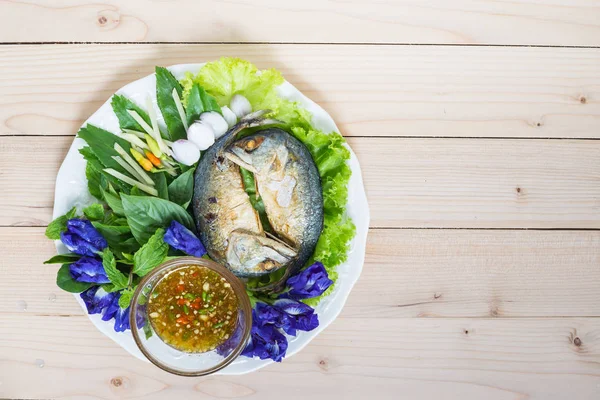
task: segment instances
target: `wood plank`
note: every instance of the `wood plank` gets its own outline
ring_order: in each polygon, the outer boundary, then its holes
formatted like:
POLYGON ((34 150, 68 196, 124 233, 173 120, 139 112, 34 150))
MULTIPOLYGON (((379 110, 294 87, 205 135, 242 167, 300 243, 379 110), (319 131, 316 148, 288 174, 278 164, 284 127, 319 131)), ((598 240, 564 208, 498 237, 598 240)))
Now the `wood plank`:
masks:
POLYGON ((324 398, 334 394, 342 398, 362 399, 377 393, 377 399, 562 399, 566 398, 597 399, 600 388, 600 318, 543 319, 386 319, 366 318, 362 320, 339 318, 299 354, 255 373, 232 377, 183 378, 168 374, 131 356, 95 329, 85 316, 68 317, 17 315, 0 315, 0 368, 3 372, 0 396, 26 398, 101 398, 105 399, 139 397, 147 399, 182 398, 217 398, 280 399, 283 392, 290 398, 324 398), (36 360, 44 360, 44 368, 36 367, 36 360))
MULTIPOLYGON (((209 61, 224 55, 234 55, 253 61, 261 68, 277 67, 287 79, 329 112, 345 136, 528 137, 600 138, 600 49, 412 46, 237 45, 46 45, 42 46, 0 46, 0 135, 29 134, 59 135, 74 134, 86 119, 121 86, 153 72, 154 66, 209 61)), ((3 2, 3 7, 14 3, 3 2)))
MULTIPOLYGON (((437 230, 371 230, 369 234, 366 262, 360 279, 351 294, 342 314, 344 318, 362 319, 367 318, 438 317, 509 317, 600 316, 600 231, 519 231, 437 230)), ((57 265, 42 265, 42 261, 55 254, 54 244, 43 236, 43 228, 0 228, 0 278, 0 314, 20 314, 25 303, 28 315, 83 315, 84 313, 71 294, 62 291, 55 286, 57 265)))
POLYGON ((597 2, 590 0, 555 0, 551 2, 528 0, 475 1, 459 0, 451 2, 436 0, 425 3, 412 0, 399 0, 380 2, 357 0, 345 2, 309 0, 298 3, 273 0, 245 0, 230 2, 211 0, 181 0, 175 3, 138 0, 99 3, 88 0, 13 0, 0 2, 0 13, 3 17, 3 25, 0 36, 6 42, 99 41, 183 41, 206 42, 368 42, 391 43, 463 43, 547 45, 600 45, 600 9, 597 2))
MULTIPOLYGON (((600 140, 513 140, 369 138, 351 138, 349 142, 361 162, 364 179, 371 210, 371 227, 404 228, 408 227, 483 228, 600 228, 600 140)), ((0 198, 0 206, 4 212, 0 216, 0 226, 13 225, 38 226, 47 224, 51 218, 54 182, 59 165, 72 141, 72 137, 6 137, 0 137, 0 158, 3 162, 2 174, 3 194, 0 198)))

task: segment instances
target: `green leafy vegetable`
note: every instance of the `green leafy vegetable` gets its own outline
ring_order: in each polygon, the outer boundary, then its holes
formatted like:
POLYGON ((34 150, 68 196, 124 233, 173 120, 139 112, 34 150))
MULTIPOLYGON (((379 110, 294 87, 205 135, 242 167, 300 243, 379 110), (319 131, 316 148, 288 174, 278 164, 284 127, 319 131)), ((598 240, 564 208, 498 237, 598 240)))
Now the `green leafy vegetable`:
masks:
POLYGON ((45 261, 44 264, 70 264, 80 259, 81 257, 80 255, 74 254, 65 254, 63 255, 56 255, 45 261))
POLYGON ((109 249, 105 249, 102 255, 102 261, 104 269, 108 278, 111 282, 113 286, 112 291, 122 290, 128 286, 128 277, 117 269, 116 262, 113 254, 109 249))
MULTIPOLYGON (((87 146, 80 149, 79 151, 87 162, 86 167, 86 176, 88 179, 88 188, 92 194, 102 193, 102 191, 107 189, 111 185, 117 188, 122 192, 129 193, 131 187, 103 171, 104 166, 89 146, 87 146), (91 175, 88 177, 88 173, 91 175)), ((96 197, 101 200, 102 200, 102 197, 96 197)))
POLYGON ((173 141, 187 138, 186 131, 173 97, 173 88, 177 91, 178 96, 181 98, 182 92, 182 88, 179 82, 168 69, 161 67, 156 67, 156 92, 157 102, 163 116, 169 135, 169 139, 173 141))
POLYGON ((150 175, 155 184, 154 188, 158 191, 158 197, 163 198, 161 199, 169 200, 169 194, 166 176, 166 173, 162 172, 160 173, 154 173, 150 175))
POLYGON ((99 221, 104 219, 104 214, 105 214, 103 205, 98 203, 95 203, 83 209, 83 213, 89 221, 99 221))
POLYGON ((121 293, 121 295, 118 302, 120 308, 125 309, 130 305, 134 292, 134 288, 125 288, 121 293))
POLYGON ((131 229, 126 225, 109 225, 95 221, 91 223, 106 240, 110 249, 127 253, 132 253, 138 250, 140 246, 132 235, 131 229))
POLYGON ((133 235, 140 244, 146 243, 151 236, 155 233, 158 228, 165 228, 174 220, 193 230, 193 220, 189 213, 179 205, 170 201, 154 197, 121 195, 124 211, 133 235))
POLYGON ((108 206, 112 209, 114 213, 121 216, 125 215, 122 203, 117 192, 111 188, 107 191, 101 190, 103 198, 107 202, 108 206))
POLYGON ((69 264, 63 264, 57 273, 57 278, 56 282, 58 287, 68 292, 73 293, 80 293, 88 289, 92 286, 92 283, 83 282, 79 282, 74 279, 73 278, 70 273, 70 269, 69 264))
POLYGON ((193 183, 194 169, 190 169, 180 175, 175 179, 168 185, 168 196, 170 200, 180 205, 184 208, 187 208, 192 199, 193 193, 193 183))
POLYGON ((169 249, 169 245, 163 241, 165 230, 160 227, 153 236, 151 236, 147 243, 142 246, 140 250, 135 253, 133 259, 134 264, 133 273, 137 274, 138 276, 143 277, 158 265, 163 262, 167 255, 169 249))
POLYGON ((192 84, 185 102, 186 106, 186 116, 188 125, 191 125, 194 121, 198 120, 200 116, 203 112, 214 111, 221 113, 220 107, 214 97, 208 95, 202 87, 196 83, 192 84))
MULTIPOLYGON (((102 201, 102 169, 99 160, 90 152, 89 158, 94 157, 97 162, 87 162, 85 172, 88 183, 88 189, 93 196, 98 199, 102 201)), ((89 147, 86 147, 82 150, 86 149, 89 150, 89 147)))
POLYGON ((152 338, 153 333, 152 328, 151 328, 149 323, 145 323, 147 324, 144 324, 143 329, 145 336, 146 339, 150 339, 151 336, 152 338))
POLYGON ((61 233, 67 230, 66 225, 68 220, 75 217, 76 212, 76 208, 74 207, 68 212, 62 216, 58 217, 49 224, 46 229, 45 232, 46 237, 53 240, 59 240, 61 233))
MULTIPOLYGON (((151 121, 147 113, 131 100, 121 95, 114 95, 111 101, 112 108, 118 119, 121 129, 128 129, 140 132, 146 132, 133 117, 129 114, 128 110, 136 111, 140 116, 148 125, 152 126, 151 121)), ((129 147, 125 149, 129 152, 129 147)))
POLYGON ((219 61, 208 63, 201 69, 198 75, 194 76, 188 73, 182 81, 184 91, 183 96, 186 101, 190 95, 194 83, 198 84, 217 100, 218 104, 225 105, 229 104, 233 95, 238 93, 243 95, 248 99, 255 109, 268 108, 263 105, 276 103, 278 97, 274 89, 285 81, 279 72, 273 69, 265 70, 258 75, 258 69, 250 62, 237 58, 222 57, 219 61))
POLYGON ((122 173, 126 173, 125 169, 116 161, 111 157, 115 156, 119 156, 119 154, 114 148, 115 143, 119 144, 126 152, 129 152, 131 146, 127 141, 105 130, 89 124, 79 130, 78 135, 81 138, 86 141, 91 150, 104 167, 114 169, 122 173))

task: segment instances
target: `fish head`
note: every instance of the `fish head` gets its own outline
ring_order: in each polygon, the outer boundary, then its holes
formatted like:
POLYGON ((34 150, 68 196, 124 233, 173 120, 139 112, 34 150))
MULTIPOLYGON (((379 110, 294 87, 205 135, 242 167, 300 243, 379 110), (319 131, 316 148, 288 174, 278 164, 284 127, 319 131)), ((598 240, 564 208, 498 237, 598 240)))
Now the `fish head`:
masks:
POLYGON ((276 270, 289 264, 297 255, 297 251, 280 241, 269 238, 265 236, 239 230, 231 233, 229 238, 226 257, 229 268, 238 276, 256 276, 265 274, 276 270))
POLYGON ((268 130, 263 133, 260 132, 239 140, 228 146, 225 153, 227 158, 236 164, 256 174, 262 174, 276 172, 283 170, 289 158, 289 152, 281 135, 271 134, 272 130, 268 130))

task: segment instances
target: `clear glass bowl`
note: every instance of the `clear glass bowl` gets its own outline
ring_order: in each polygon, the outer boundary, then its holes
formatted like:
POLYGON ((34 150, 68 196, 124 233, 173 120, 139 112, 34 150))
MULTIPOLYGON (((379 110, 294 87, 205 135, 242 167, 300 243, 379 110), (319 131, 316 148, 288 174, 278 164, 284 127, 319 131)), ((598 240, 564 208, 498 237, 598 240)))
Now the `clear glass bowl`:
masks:
POLYGON ((190 257, 182 257, 165 262, 160 265, 142 279, 133 296, 131 305, 130 320, 132 335, 137 345, 144 355, 154 364, 164 370, 171 373, 184 376, 201 376, 213 373, 229 365, 243 350, 250 335, 252 320, 252 308, 243 283, 226 268, 212 261, 200 258, 190 257), (146 306, 149 296, 158 282, 167 274, 173 270, 189 265, 202 266, 210 269, 218 273, 230 283, 238 300, 237 324, 236 329, 229 339, 215 350, 202 353, 189 353, 178 350, 164 343, 154 331, 147 315, 146 306))

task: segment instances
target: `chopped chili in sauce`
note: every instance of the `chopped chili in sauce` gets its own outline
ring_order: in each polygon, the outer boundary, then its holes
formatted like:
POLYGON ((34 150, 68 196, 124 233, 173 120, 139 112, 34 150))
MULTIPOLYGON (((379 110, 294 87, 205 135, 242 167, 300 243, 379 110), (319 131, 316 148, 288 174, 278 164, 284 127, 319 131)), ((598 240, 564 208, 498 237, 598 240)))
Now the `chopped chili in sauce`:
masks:
POLYGON ((153 329, 164 342, 174 348, 187 352, 205 352, 213 350, 231 336, 237 323, 237 317, 238 299, 230 284, 218 273, 208 268, 194 265, 182 267, 172 271, 166 275, 156 284, 150 296, 147 310, 153 329))

